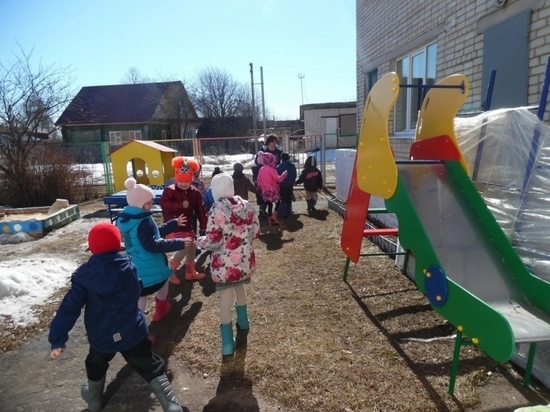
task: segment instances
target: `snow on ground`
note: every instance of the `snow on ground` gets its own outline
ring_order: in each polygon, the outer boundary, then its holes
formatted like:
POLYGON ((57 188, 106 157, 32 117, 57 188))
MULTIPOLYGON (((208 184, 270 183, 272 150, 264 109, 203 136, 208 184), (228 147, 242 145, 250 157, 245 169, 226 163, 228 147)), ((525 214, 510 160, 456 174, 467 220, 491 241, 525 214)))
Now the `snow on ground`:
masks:
POLYGON ((0 262, 0 319, 11 315, 14 324, 22 326, 34 323, 36 320, 32 305, 41 305, 58 289, 67 284, 73 271, 77 268, 77 263, 56 258, 40 258, 36 257, 0 262))

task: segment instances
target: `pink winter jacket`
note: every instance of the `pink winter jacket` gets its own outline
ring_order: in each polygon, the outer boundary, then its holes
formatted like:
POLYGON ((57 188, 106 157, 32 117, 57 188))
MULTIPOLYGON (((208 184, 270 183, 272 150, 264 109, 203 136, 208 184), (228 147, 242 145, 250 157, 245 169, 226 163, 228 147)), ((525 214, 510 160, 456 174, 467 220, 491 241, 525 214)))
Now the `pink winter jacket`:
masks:
POLYGON ((276 202, 280 200, 280 190, 279 183, 283 181, 286 177, 287 173, 286 169, 280 176, 274 167, 269 165, 265 165, 260 168, 257 180, 258 186, 261 192, 262 199, 266 202, 276 202))

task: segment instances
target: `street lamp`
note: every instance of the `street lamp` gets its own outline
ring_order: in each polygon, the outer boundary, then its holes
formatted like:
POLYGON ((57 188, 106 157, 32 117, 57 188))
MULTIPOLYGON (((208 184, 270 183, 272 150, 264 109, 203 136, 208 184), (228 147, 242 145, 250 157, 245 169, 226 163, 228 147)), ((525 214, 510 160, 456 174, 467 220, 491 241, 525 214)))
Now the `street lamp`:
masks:
POLYGON ((301 99, 302 105, 304 104, 303 95, 303 78, 305 78, 305 75, 301 73, 298 73, 298 78, 300 79, 301 87, 301 99))

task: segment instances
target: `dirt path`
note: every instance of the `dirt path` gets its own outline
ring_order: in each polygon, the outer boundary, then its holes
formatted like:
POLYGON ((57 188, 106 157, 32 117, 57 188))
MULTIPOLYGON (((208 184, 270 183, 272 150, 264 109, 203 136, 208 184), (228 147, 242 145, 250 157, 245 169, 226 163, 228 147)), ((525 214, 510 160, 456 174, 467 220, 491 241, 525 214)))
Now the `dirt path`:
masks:
MULTIPOLYGON (((81 317, 71 333, 67 351, 56 362, 49 359, 49 344, 45 333, 38 338, 27 344, 19 351, 3 354, 0 358, 1 372, 0 377, 0 411, 42 411, 46 412, 59 411, 86 411, 86 404, 80 397, 80 386, 85 377, 84 360, 89 350, 81 317)), ((253 393, 252 388, 229 388, 217 377, 198 377, 186 369, 170 370, 170 359, 168 359, 168 374, 172 381, 173 387, 183 405, 190 411, 260 411, 273 412, 282 410, 257 399, 253 393), (231 409, 220 408, 219 405, 232 405, 231 409)), ((130 411, 134 412, 163 411, 143 380, 128 367, 121 356, 117 355, 111 363, 107 376, 107 383, 104 398, 105 405, 104 411, 130 411)))

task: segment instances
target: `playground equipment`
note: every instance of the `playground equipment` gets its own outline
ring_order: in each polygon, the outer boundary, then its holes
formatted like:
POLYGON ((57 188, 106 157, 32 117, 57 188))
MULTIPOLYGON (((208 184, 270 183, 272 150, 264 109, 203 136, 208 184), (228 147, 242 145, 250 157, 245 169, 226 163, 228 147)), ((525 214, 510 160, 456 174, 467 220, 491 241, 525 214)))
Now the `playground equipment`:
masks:
POLYGON ((128 162, 132 161, 132 175, 139 184, 164 186, 165 181, 174 177, 174 170, 171 164, 172 159, 177 150, 162 145, 151 141, 133 140, 110 152, 110 156, 113 171, 114 183, 114 188, 117 192, 125 189, 124 183, 128 176, 127 167, 128 162))
POLYGON ((398 236, 403 248, 415 257, 414 280, 419 290, 426 294, 434 310, 450 322, 457 331, 448 393, 453 394, 462 344, 474 344, 497 362, 506 362, 512 358, 516 343, 530 343, 524 385, 529 384, 537 342, 550 341, 550 283, 533 274, 527 269, 469 177, 468 164, 457 142, 454 131, 454 118, 467 97, 468 81, 464 75, 454 75, 444 79, 427 92, 419 113, 415 142, 412 146, 409 161, 394 161, 387 131, 388 116, 399 94, 399 80, 396 73, 388 73, 375 84, 366 101, 356 159, 341 237, 341 246, 348 259, 358 262, 370 198, 374 194, 384 199, 387 212, 396 214, 399 223, 398 236))

